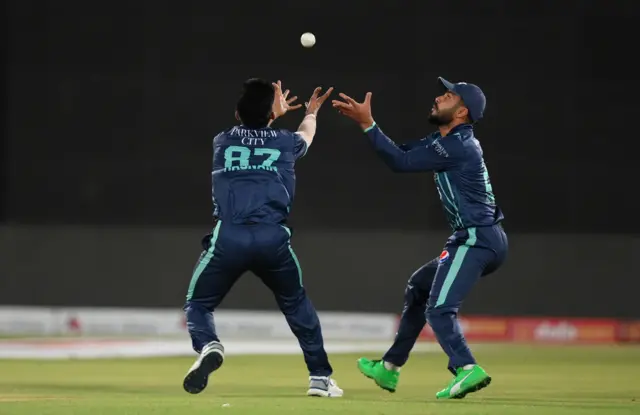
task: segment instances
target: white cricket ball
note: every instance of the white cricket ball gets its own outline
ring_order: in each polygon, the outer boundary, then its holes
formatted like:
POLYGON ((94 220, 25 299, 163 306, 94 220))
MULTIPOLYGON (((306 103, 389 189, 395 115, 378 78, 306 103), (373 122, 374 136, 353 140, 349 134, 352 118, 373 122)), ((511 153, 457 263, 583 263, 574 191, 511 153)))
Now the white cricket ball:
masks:
POLYGON ((316 39, 314 34, 309 32, 305 32, 307 33, 303 33, 300 39, 301 43, 304 47, 309 48, 315 45, 316 39))

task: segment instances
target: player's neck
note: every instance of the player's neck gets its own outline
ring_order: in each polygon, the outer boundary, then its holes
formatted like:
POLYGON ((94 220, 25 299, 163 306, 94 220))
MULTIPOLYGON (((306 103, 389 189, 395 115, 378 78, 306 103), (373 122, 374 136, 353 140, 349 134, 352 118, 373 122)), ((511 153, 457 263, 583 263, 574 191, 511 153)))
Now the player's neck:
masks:
POLYGON ((455 120, 449 124, 438 127, 440 133, 442 137, 444 137, 449 134, 451 130, 460 125, 465 123, 464 121, 456 120, 455 120))

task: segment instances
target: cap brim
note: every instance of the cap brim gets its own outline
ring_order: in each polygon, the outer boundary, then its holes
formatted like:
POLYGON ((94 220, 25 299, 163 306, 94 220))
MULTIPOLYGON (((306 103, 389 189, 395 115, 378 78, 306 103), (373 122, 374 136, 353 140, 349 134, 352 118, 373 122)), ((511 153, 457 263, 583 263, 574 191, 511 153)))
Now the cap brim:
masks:
POLYGON ((448 81, 442 77, 438 77, 438 80, 440 84, 445 90, 454 92, 455 87, 454 84, 448 81))

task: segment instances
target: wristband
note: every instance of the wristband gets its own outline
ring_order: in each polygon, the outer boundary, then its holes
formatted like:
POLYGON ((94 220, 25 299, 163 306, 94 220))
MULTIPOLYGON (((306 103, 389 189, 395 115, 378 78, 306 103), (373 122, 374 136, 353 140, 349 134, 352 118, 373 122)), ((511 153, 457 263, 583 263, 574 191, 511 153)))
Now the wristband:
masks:
POLYGON ((370 131, 372 129, 377 125, 375 121, 374 121, 372 125, 365 129, 364 132, 366 133, 370 131))

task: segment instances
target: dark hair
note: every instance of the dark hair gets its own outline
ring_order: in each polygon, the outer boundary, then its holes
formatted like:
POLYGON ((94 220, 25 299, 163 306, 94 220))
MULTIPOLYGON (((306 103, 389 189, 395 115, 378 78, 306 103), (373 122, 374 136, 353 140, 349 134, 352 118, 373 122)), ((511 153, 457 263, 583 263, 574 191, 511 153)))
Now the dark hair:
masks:
POLYGON ((244 82, 243 87, 243 91, 237 103, 236 108, 242 124, 250 128, 262 128, 267 126, 272 112, 272 107, 274 99, 274 89, 270 82, 259 78, 251 78, 244 82))

